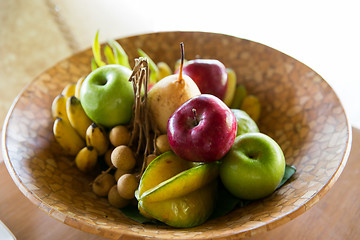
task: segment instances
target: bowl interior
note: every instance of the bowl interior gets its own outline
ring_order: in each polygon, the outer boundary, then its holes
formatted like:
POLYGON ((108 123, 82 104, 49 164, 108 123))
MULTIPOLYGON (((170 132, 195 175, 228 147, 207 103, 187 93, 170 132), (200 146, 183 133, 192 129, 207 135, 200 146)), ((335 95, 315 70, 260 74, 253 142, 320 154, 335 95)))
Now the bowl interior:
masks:
POLYGON ((66 157, 52 135, 51 102, 67 83, 74 82, 80 77, 90 72, 91 48, 62 61, 40 75, 29 84, 14 102, 4 125, 3 134, 3 152, 6 165, 13 179, 22 192, 34 203, 51 216, 71 226, 93 233, 112 238, 127 237, 151 237, 181 239, 194 239, 240 237, 250 236, 256 232, 265 231, 287 222, 299 215, 316 203, 328 190, 338 178, 346 162, 349 152, 351 140, 351 131, 343 108, 337 96, 327 83, 314 71, 300 62, 274 49, 255 42, 226 35, 200 32, 161 32, 123 38, 118 40, 128 54, 131 61, 137 56, 137 48, 141 48, 152 57, 155 62, 164 61, 172 67, 180 56, 180 42, 185 42, 185 59, 204 58, 213 58, 222 61, 226 66, 235 70, 239 82, 245 85, 249 93, 258 96, 262 104, 262 114, 259 124, 260 130, 275 139, 284 151, 287 164, 296 165, 297 172, 290 181, 272 195, 231 213, 218 219, 211 220, 200 226, 189 229, 174 229, 166 226, 146 225, 140 224, 129 219, 118 210, 109 205, 106 199, 95 196, 91 191, 89 185, 94 177, 79 172, 74 165, 73 158, 66 157))

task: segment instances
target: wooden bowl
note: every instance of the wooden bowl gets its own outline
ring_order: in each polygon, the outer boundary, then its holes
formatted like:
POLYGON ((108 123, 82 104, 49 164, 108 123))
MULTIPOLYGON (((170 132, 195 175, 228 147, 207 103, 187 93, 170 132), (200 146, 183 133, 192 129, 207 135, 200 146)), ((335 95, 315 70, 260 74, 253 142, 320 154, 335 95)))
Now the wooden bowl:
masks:
POLYGON ((351 128, 343 108, 335 93, 322 77, 302 63, 270 47, 251 41, 226 35, 201 32, 161 32, 129 37, 118 40, 128 54, 131 61, 137 56, 136 49, 141 48, 151 56, 155 62, 164 61, 172 67, 180 56, 179 42, 184 42, 186 59, 203 58, 215 58, 236 71, 238 81, 245 85, 249 93, 257 96, 262 104, 262 116, 259 122, 260 130, 275 139, 284 151, 287 164, 296 165, 297 171, 290 181, 272 195, 217 219, 211 220, 200 226, 188 229, 176 229, 166 226, 146 225, 135 222, 125 216, 117 209, 109 205, 106 199, 98 197, 90 190, 89 184, 94 177, 79 172, 73 163, 73 159, 66 157, 54 138, 52 131, 51 103, 55 96, 69 83, 90 72, 91 49, 86 50, 60 62, 34 79, 15 100, 4 123, 2 147, 4 158, 8 171, 23 194, 41 209, 56 219, 78 229, 110 238, 141 239, 151 238, 168 239, 235 239, 251 236, 256 233, 270 230, 299 216, 320 200, 336 181, 344 168, 350 151, 351 141, 351 128))

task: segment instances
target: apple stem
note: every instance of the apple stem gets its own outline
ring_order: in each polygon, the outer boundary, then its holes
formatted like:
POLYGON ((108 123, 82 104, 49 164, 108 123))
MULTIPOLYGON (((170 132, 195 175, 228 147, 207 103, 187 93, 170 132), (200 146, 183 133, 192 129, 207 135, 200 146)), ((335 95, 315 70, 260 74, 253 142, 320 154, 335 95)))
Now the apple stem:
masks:
POLYGON ((183 55, 185 55, 184 50, 184 43, 182 42, 180 43, 181 53, 181 59, 179 71, 179 80, 183 79, 182 78, 182 73, 184 60, 185 56, 183 55))
POLYGON ((196 109, 193 108, 192 111, 193 112, 194 126, 196 126, 200 123, 199 122, 197 118, 196 109))

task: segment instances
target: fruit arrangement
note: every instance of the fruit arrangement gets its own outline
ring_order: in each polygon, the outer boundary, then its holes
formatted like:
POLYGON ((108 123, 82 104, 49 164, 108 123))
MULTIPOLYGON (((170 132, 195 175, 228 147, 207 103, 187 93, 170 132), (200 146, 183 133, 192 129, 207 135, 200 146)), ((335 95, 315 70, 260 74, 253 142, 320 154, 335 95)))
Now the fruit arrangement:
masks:
POLYGON ((97 32, 92 48, 94 57, 91 62, 92 70, 86 77, 82 77, 75 83, 68 84, 52 103, 53 131, 55 138, 66 154, 74 157, 74 163, 79 170, 86 173, 97 173, 97 177, 91 182, 92 191, 100 197, 108 198, 109 203, 136 221, 162 223, 179 228, 192 227, 202 224, 210 218, 221 216, 227 213, 237 206, 269 196, 296 172, 294 167, 286 165, 284 155, 279 145, 268 136, 260 132, 257 123, 260 118, 261 108, 260 102, 256 96, 248 94, 244 85, 238 84, 236 73, 218 60, 212 59, 198 59, 186 61, 184 55, 184 46, 181 42, 181 57, 172 70, 165 62, 155 63, 143 50, 138 49, 139 57, 135 59, 135 65, 131 69, 127 54, 117 41, 109 40, 102 54, 97 32))

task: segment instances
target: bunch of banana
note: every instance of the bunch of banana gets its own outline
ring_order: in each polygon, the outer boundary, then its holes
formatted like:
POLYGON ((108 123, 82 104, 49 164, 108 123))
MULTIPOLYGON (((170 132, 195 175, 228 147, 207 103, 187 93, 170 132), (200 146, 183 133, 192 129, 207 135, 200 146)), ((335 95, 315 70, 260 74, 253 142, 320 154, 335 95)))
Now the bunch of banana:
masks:
POLYGON ((78 153, 75 158, 75 163, 79 170, 86 172, 90 171, 97 165, 98 157, 105 154, 109 148, 109 139, 107 134, 104 128, 94 123, 91 123, 86 130, 85 135, 86 142, 86 146, 81 149, 78 153))
POLYGON ((228 79, 228 83, 224 99, 225 104, 226 104, 232 109, 240 109, 244 111, 256 122, 259 120, 261 112, 261 105, 259 100, 256 96, 252 95, 248 95, 245 86, 241 84, 237 84, 237 79, 235 71, 231 68, 227 68, 228 79))
POLYGON ((57 117, 54 122, 53 128, 53 132, 56 140, 68 155, 75 156, 84 146, 85 148, 85 142, 79 135, 76 131, 70 124, 69 122, 64 120, 60 117, 57 117))
POLYGON ((58 94, 60 95, 56 96, 52 103, 52 112, 53 120, 54 120, 59 117, 60 118, 64 121, 69 122, 68 117, 66 111, 66 102, 67 98, 62 94, 58 94))
POLYGON ((71 97, 71 96, 75 95, 76 84, 70 83, 71 84, 67 84, 63 90, 61 94, 63 95, 67 98, 71 97))
POLYGON ((60 94, 56 96, 52 103, 52 115, 54 120, 58 117, 59 117, 67 121, 68 121, 68 117, 66 111, 66 105, 67 99, 71 97, 72 96, 76 96, 79 100, 80 96, 80 90, 83 82, 85 78, 81 77, 74 85, 74 83, 70 83, 66 85, 60 94))
POLYGON ((77 83, 71 83, 67 84, 59 95, 55 97, 52 103, 52 115, 54 120, 53 131, 55 138, 60 145, 66 152, 67 154, 75 156, 85 145, 85 133, 88 126, 92 123, 85 113, 82 108, 79 100, 75 96, 76 88, 80 89, 82 82, 81 77, 77 83))
POLYGON ((233 69, 229 68, 227 68, 226 71, 227 71, 228 79, 226 92, 223 100, 226 105, 229 106, 232 102, 235 94, 236 84, 237 79, 236 78, 236 74, 233 69))
MULTIPOLYGON (((90 171, 96 164, 98 157, 104 155, 109 148, 110 144, 107 134, 103 127, 92 122, 86 114, 81 105, 80 98, 80 90, 85 78, 81 77, 77 82, 66 85, 60 94, 56 96, 52 104, 52 114, 54 121, 53 132, 57 141, 67 154, 75 156, 75 165, 82 171, 90 171)), ((94 57, 92 60, 92 70, 107 64, 119 64, 131 69, 127 55, 119 43, 114 40, 109 40, 104 49, 104 54, 106 58, 106 62, 101 59, 101 47, 99 43, 98 36, 99 32, 97 32, 92 47, 94 57)), ((162 72, 163 67, 159 67, 162 72)))
POLYGON ((75 88, 74 96, 79 99, 80 99, 80 93, 81 87, 85 79, 84 75, 83 77, 80 77, 77 82, 75 88))
POLYGON ((86 136, 86 131, 88 127, 92 124, 92 122, 83 109, 79 99, 74 96, 72 96, 67 99, 66 106, 66 110, 70 124, 78 133, 84 140, 86 136))
POLYGON ((53 132, 56 140, 66 153, 72 156, 75 156, 75 163, 79 170, 86 172, 94 168, 97 162, 98 157, 104 155, 109 148, 109 138, 104 128, 92 122, 90 118, 86 114, 81 105, 80 99, 80 89, 85 78, 81 77, 75 84, 71 83, 65 86, 62 92, 53 100, 52 107, 52 115, 54 119, 53 132))
POLYGON ((75 158, 75 163, 77 167, 80 171, 86 172, 90 171, 96 166, 98 158, 98 154, 94 147, 90 146, 85 146, 78 152, 75 158))
POLYGON ((86 145, 88 146, 92 146, 96 150, 99 155, 104 155, 107 151, 108 150, 110 145, 109 138, 105 130, 102 126, 95 124, 97 123, 93 123, 87 128, 86 135, 86 145))

